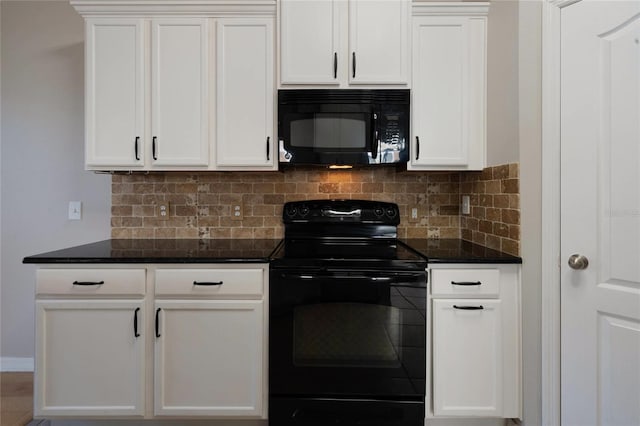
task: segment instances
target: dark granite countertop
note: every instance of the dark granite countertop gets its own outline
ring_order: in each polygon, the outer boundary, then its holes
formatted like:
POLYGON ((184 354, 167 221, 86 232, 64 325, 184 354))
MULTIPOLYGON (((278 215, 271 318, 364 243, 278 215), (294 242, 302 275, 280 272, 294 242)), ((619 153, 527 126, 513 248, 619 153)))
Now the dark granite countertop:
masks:
POLYGON ((473 243, 459 239, 402 239, 403 242, 427 258, 428 264, 439 263, 505 263, 522 264, 522 258, 514 256, 473 243))
MULTIPOLYGON (((24 258, 23 263, 34 264, 95 264, 122 263, 268 263, 281 241, 280 239, 209 239, 205 240, 187 239, 110 239, 97 242, 31 256, 24 258)), ((426 258, 429 263, 523 263, 521 258, 458 239, 406 239, 401 241, 426 258)))
POLYGON ((281 239, 209 239, 205 240, 187 239, 111 239, 31 256, 24 258, 23 263, 38 264, 83 264, 94 263, 98 264, 113 263, 269 263, 272 254, 280 243, 281 239))

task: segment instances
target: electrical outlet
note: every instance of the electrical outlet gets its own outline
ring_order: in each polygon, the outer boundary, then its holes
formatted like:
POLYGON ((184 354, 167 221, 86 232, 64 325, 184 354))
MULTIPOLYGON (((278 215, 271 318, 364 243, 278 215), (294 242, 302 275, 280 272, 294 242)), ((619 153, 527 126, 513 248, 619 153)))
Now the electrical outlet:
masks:
POLYGON ((69 202, 68 211, 68 219, 71 220, 81 220, 82 212, 82 202, 80 201, 71 201, 69 202))
POLYGON ((234 204, 236 205, 232 205, 231 215, 231 219, 234 220, 242 220, 243 218, 243 205, 241 204, 234 204))
POLYGON ((420 210, 418 206, 412 206, 414 207, 410 207, 408 221, 412 223, 414 223, 419 222, 420 218, 420 210))
POLYGON ((470 196, 468 195, 463 195, 461 198, 461 213, 465 215, 469 215, 470 213, 470 196))
POLYGON ((157 207, 157 215, 159 219, 165 220, 169 219, 170 215, 170 205, 169 201, 161 201, 163 202, 158 202, 157 207))

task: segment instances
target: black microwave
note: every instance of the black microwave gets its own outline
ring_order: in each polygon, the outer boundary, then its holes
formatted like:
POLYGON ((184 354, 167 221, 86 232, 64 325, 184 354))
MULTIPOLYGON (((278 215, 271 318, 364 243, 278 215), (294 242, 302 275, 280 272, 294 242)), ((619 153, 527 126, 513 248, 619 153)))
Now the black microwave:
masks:
POLYGON ((313 165, 344 166, 395 164, 407 163, 409 156, 409 141, 410 93, 408 89, 392 90, 321 89, 303 89, 299 90, 278 90, 278 121, 279 161, 280 165, 313 165))

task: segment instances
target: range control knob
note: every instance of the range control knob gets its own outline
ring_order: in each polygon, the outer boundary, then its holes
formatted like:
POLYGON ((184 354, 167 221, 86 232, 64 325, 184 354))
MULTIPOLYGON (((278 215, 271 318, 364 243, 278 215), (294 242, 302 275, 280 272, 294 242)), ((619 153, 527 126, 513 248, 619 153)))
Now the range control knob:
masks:
POLYGON ((294 206, 289 206, 285 211, 285 213, 288 218, 292 218, 296 216, 297 212, 298 212, 296 207, 294 206))
POLYGON ((310 210, 308 206, 304 205, 302 205, 299 211, 299 212, 302 217, 306 217, 309 214, 310 210))
POLYGON ((374 208, 374 212, 375 216, 379 217, 383 216, 384 212, 384 211, 381 206, 380 208, 379 206, 374 208))
POLYGON ((390 218, 394 218, 397 214, 397 212, 395 208, 390 207, 386 209, 386 215, 390 218))

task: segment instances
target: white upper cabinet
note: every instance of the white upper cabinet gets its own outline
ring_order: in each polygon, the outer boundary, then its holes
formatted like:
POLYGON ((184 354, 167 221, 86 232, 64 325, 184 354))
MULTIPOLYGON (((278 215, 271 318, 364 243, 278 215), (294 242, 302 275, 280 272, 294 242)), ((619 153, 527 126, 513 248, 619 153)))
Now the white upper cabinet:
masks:
POLYGON ((321 84, 338 85, 346 67, 342 64, 343 54, 338 58, 340 47, 339 2, 331 0, 283 0, 279 2, 280 8, 280 67, 282 84, 321 84))
POLYGON ((228 18, 217 21, 216 100, 216 165, 221 169, 263 169, 267 170, 276 168, 276 146, 274 134, 275 120, 274 53, 273 18, 257 18, 253 19, 237 18, 228 18))
POLYGON ((140 171, 159 170, 273 170, 277 169, 275 134, 275 2, 221 2, 217 0, 202 0, 195 3, 150 1, 143 4, 108 0, 73 0, 72 4, 86 20, 86 116, 85 165, 88 170, 140 171))
POLYGON ((208 118, 208 20, 200 18, 170 18, 149 20, 126 18, 96 18, 87 20, 86 33, 87 39, 86 58, 86 165, 88 169, 179 169, 206 168, 209 160, 208 118))
POLYGON ((475 11, 483 6, 451 6, 452 16, 442 15, 442 10, 430 10, 427 2, 422 8, 426 11, 413 19, 412 104, 412 153, 408 168, 414 170, 482 170, 486 164, 486 33, 487 23, 485 13, 462 15, 464 8, 456 14, 454 8, 470 7, 475 11))
POLYGON ((349 56, 350 63, 349 74, 349 84, 391 84, 406 85, 408 81, 409 55, 409 16, 410 2, 402 0, 349 0, 349 56))
POLYGON ((143 19, 102 19, 98 18, 86 21, 86 100, 86 142, 85 160, 88 168, 95 168, 115 166, 127 166, 131 168, 139 168, 144 166, 143 146, 145 142, 144 136, 144 56, 143 19))
POLYGON ((406 86, 409 82, 408 72, 410 60, 409 56, 410 0, 350 0, 346 2, 338 0, 283 0, 279 2, 280 20, 280 85, 330 85, 338 87, 347 87, 351 85, 377 85, 406 86))
POLYGON ((152 63, 151 71, 152 93, 151 99, 152 111, 151 117, 152 157, 152 166, 207 166, 209 157, 208 120, 208 40, 207 19, 157 19, 152 21, 151 57, 152 63))

